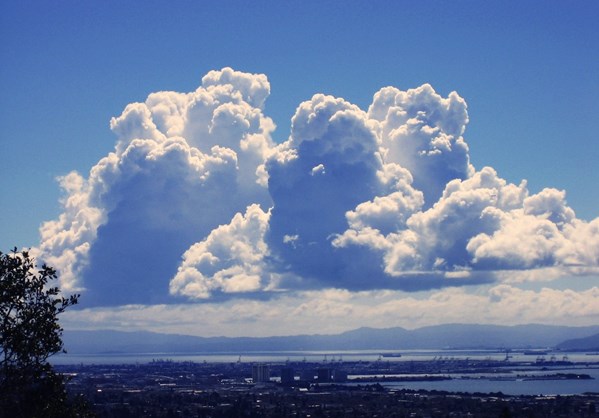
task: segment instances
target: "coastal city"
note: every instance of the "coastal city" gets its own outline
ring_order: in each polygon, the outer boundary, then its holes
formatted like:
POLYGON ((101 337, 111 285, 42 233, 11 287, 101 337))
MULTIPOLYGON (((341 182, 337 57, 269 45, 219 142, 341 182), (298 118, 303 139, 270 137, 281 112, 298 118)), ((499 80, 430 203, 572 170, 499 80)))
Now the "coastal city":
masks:
MULTIPOLYGON (((432 361, 391 361, 382 357, 376 361, 344 361, 340 359, 315 362, 250 363, 241 361, 226 363, 193 362, 156 359, 147 363, 112 365, 94 365, 86 364, 57 366, 57 370, 69 377, 67 388, 71 397, 85 399, 92 412, 104 417, 361 417, 599 417, 599 391, 568 395, 543 394, 527 395, 511 395, 500 392, 483 393, 478 391, 456 392, 407 388, 407 383, 456 379, 471 380, 475 389, 482 376, 508 381, 595 380, 588 373, 569 373, 575 365, 563 360, 543 364, 488 360, 446 359, 432 361)), ((584 370, 597 370, 599 364, 588 364, 584 370)))

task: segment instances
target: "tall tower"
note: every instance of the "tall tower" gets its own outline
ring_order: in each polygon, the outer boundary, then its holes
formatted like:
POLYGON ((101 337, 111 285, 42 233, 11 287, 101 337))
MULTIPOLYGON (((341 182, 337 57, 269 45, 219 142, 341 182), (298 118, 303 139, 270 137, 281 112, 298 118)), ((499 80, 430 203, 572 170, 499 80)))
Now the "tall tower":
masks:
POLYGON ((252 367, 252 379, 254 383, 265 382, 270 382, 270 370, 268 364, 253 364, 252 367))

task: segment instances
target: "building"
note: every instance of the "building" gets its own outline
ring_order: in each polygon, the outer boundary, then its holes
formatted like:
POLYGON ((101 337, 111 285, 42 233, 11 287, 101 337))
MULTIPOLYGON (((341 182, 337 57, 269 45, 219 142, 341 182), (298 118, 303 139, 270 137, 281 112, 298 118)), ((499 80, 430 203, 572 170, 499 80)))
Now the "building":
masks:
POLYGON ((252 379, 254 383, 269 382, 270 380, 270 367, 266 364, 253 364, 252 367, 252 379))
POLYGON ((288 384, 293 383, 295 382, 295 378, 294 369, 290 367, 285 367, 281 369, 281 383, 284 384, 288 384))
POLYGON ((317 378, 318 382, 330 382, 332 377, 332 370, 329 368, 321 368, 317 369, 317 378))
POLYGON ((343 370, 342 370, 337 369, 333 370, 333 375, 332 377, 333 381, 338 382, 343 382, 347 381, 348 377, 348 373, 347 372, 343 370))
POLYGON ((309 368, 307 369, 303 369, 301 372, 301 373, 300 377, 302 381, 310 382, 314 380, 315 378, 315 373, 316 373, 314 369, 309 368))

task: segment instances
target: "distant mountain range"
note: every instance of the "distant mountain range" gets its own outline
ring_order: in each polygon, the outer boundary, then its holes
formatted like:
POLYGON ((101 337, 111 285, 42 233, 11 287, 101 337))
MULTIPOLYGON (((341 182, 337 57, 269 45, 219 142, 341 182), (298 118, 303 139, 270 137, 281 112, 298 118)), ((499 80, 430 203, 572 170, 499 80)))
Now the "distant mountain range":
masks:
POLYGON ((595 334, 588 337, 582 338, 571 339, 563 342, 557 345, 556 348, 566 351, 595 351, 599 352, 599 334, 595 334))
POLYGON ((575 347, 577 340, 584 343, 587 337, 596 342, 599 334, 599 326, 576 327, 541 325, 536 324, 511 326, 450 324, 433 326, 410 330, 398 327, 385 329, 361 328, 334 335, 305 335, 270 337, 204 337, 146 332, 127 332, 107 330, 89 331, 65 331, 63 337, 65 347, 70 354, 159 353, 181 353, 226 352, 241 353, 265 351, 351 350, 369 350, 443 349, 445 348, 460 349, 513 348, 520 349, 560 347, 575 347))

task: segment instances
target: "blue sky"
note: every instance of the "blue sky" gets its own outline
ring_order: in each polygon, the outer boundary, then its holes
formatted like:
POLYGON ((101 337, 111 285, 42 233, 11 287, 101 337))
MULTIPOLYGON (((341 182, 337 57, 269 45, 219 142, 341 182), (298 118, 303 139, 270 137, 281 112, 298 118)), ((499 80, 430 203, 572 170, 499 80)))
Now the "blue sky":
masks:
POLYGON ((183 2, 173 5, 166 1, 81 3, 73 1, 51 2, 23 1, 2 4, 0 89, 3 157, 1 187, 2 193, 0 235, 2 248, 36 245, 38 224, 58 214, 56 177, 72 170, 86 171, 98 158, 112 149, 114 140, 107 126, 111 117, 119 114, 128 102, 143 100, 149 92, 161 90, 187 91, 195 87, 200 77, 210 70, 229 66, 238 70, 266 73, 273 87, 266 107, 279 127, 274 137, 283 141, 289 133, 289 120, 298 104, 318 91, 339 96, 365 107, 379 88, 390 85, 408 89, 428 82, 443 95, 455 90, 468 101, 471 122, 465 134, 472 144, 473 161, 477 166, 491 165, 512 182, 525 178, 534 190, 549 186, 567 190, 569 204, 586 220, 597 216, 599 172, 595 167, 599 157, 595 120, 599 110, 599 55, 597 19, 599 8, 595 2, 512 2, 386 2, 352 2, 342 7, 339 2, 183 2))
MULTIPOLYGON (((149 93, 163 91, 192 92, 200 86, 202 77, 210 71, 230 67, 239 72, 267 75, 271 90, 262 110, 278 127, 271 135, 276 144, 289 139, 290 121, 300 103, 319 93, 340 97, 366 111, 377 91, 388 85, 405 91, 429 83, 443 99, 455 90, 467 103, 469 122, 463 135, 469 147, 469 158, 476 171, 491 165, 499 177, 517 185, 526 178, 531 196, 547 186, 566 191, 567 203, 581 221, 591 221, 599 216, 597 122, 599 103, 595 97, 599 91, 599 6, 596 2, 530 1, 385 2, 251 2, 233 1, 215 2, 167 1, 129 2, 4 2, 0 7, 0 113, 2 161, 0 168, 0 249, 40 245, 38 229, 43 222, 55 220, 64 211, 59 202, 61 191, 56 178, 77 170, 85 179, 98 161, 114 149, 117 138, 108 125, 129 103, 145 101, 149 93)), ((581 292, 596 289, 597 274, 588 279, 572 279, 581 292)), ((365 289, 355 283, 344 287, 358 306, 366 296, 353 292, 365 289)), ((549 289, 569 287, 562 276, 555 282, 542 282, 549 289)), ((464 287, 467 297, 475 297, 477 287, 464 287)), ((596 302, 596 291, 579 297, 596 302)), ((530 281, 522 279, 518 288, 524 293, 530 281)), ((372 316, 372 322, 385 326, 385 320, 372 316)), ((576 323, 590 322, 588 315, 576 323)))

